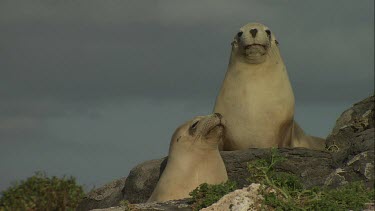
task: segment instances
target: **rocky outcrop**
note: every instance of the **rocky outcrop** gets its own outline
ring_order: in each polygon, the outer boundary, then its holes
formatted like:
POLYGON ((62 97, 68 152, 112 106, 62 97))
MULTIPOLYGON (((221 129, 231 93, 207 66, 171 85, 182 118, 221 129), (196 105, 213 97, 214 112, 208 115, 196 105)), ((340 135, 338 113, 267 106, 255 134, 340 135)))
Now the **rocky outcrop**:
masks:
POLYGON ((349 160, 351 156, 354 156, 360 153, 365 151, 374 149, 374 140, 373 142, 374 134, 374 95, 358 103, 354 104, 354 106, 345 111, 336 122, 331 134, 327 138, 326 143, 330 150, 334 152, 334 159, 339 165, 346 160, 349 160))
MULTIPOLYGON (((363 180, 367 186, 373 188, 374 180, 374 95, 354 105, 343 113, 337 121, 332 133, 328 136, 326 142, 328 149, 327 151, 318 151, 300 148, 296 148, 292 149, 282 148, 278 150, 281 155, 287 159, 275 167, 277 171, 291 173, 299 177, 306 188, 325 185, 329 187, 336 187, 352 181, 363 180)), ((167 162, 167 158, 157 159, 158 160, 147 161, 139 165, 132 169, 124 185, 116 189, 117 193, 119 189, 122 189, 122 199, 127 200, 131 203, 141 203, 146 201, 151 194, 167 162)), ((222 157, 226 166, 229 179, 237 182, 239 188, 250 185, 246 180, 249 176, 247 169, 247 162, 258 159, 267 158, 270 156, 270 149, 250 149, 241 151, 221 152, 222 157)), ((150 206, 146 210, 169 209, 177 209, 180 203, 169 202, 173 204, 163 205, 165 204, 144 204, 141 206, 150 206)), ((108 203, 109 207, 118 204, 120 200, 118 196, 117 201, 112 204, 108 203)), ((96 207, 90 205, 90 208, 96 207)), ((184 206, 183 209, 189 209, 184 206)))
POLYGON ((125 176, 124 178, 118 179, 106 184, 102 187, 95 189, 91 191, 87 194, 79 205, 77 209, 78 210, 89 210, 97 208, 106 208, 119 205, 119 203, 123 198, 122 190, 125 184, 126 178, 125 176))
MULTIPOLYGON (((331 161, 332 157, 329 152, 317 151, 300 148, 301 149, 279 149, 279 153, 288 160, 276 166, 276 170, 279 171, 292 173, 298 175, 301 179, 306 188, 307 187, 324 185, 324 180, 332 171, 331 161)), ((166 158, 157 160, 147 161, 137 166, 131 171, 125 184, 124 195, 124 199, 129 201, 131 203, 141 203, 147 201, 156 185, 159 177, 165 166, 166 158)), ((229 179, 236 182, 240 188, 249 185, 249 182, 246 180, 250 175, 247 169, 247 163, 253 160, 265 158, 266 159, 270 157, 271 155, 270 149, 250 149, 242 151, 235 151, 221 152, 221 154, 227 169, 229 179)))
MULTIPOLYGON (((281 155, 288 160, 276 166, 276 170, 279 171, 292 173, 299 176, 306 188, 314 186, 320 186, 324 184, 325 179, 332 171, 332 155, 328 152, 310 150, 301 148, 299 149, 291 149, 283 148, 278 150, 281 155)), ((147 201, 157 183, 158 179, 165 166, 166 158, 149 161, 140 164, 131 171, 125 184, 124 195, 124 199, 132 203, 141 203, 147 201)), ((263 158, 267 160, 271 155, 270 149, 247 149, 249 150, 221 152, 221 154, 227 169, 229 180, 236 181, 239 187, 243 187, 249 185, 249 182, 246 180, 250 175, 247 169, 247 163, 250 161, 263 158)))
POLYGON ((145 202, 151 195, 157 183, 159 178, 165 167, 167 162, 167 158, 163 158, 161 159, 151 160, 142 163, 133 168, 130 172, 128 178, 126 183, 125 181, 125 188, 123 188, 124 199, 132 203, 138 203, 145 202))
POLYGON ((374 163, 375 155, 374 151, 375 147, 374 143, 374 121, 375 117, 374 100, 374 96, 371 96, 354 105, 343 113, 337 121, 331 134, 327 137, 326 144, 328 148, 332 152, 335 169, 329 177, 325 180, 325 185, 330 186, 335 186, 345 184, 351 181, 358 180, 364 181, 368 187, 373 187, 374 183, 374 163))

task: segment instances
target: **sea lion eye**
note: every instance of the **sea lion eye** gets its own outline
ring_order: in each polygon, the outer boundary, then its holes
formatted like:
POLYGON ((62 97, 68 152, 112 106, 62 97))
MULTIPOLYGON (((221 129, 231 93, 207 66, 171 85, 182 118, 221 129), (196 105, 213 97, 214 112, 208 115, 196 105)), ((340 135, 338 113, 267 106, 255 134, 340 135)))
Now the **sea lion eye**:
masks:
POLYGON ((265 29, 265 31, 270 38, 271 34, 271 31, 267 29, 266 31, 265 29))
POLYGON ((193 129, 195 129, 199 121, 196 121, 196 122, 192 124, 190 128, 193 129))
POLYGON ((237 33, 237 36, 240 37, 242 36, 243 32, 241 31, 237 33))
POLYGON ((189 130, 189 134, 193 136, 195 134, 197 125, 199 122, 200 121, 198 121, 194 122, 190 127, 189 130))

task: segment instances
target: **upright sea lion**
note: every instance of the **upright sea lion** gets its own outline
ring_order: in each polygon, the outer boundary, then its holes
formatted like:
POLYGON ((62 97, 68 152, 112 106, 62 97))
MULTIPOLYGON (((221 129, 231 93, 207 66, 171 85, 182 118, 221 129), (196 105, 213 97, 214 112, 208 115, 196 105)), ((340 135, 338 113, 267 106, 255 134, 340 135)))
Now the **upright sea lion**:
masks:
POLYGON ((325 145, 323 139, 305 135, 303 131, 294 120, 294 97, 292 88, 290 84, 286 68, 280 54, 277 42, 274 35, 267 26, 257 23, 249 23, 241 28, 234 38, 228 69, 214 108, 214 112, 221 113, 226 120, 226 129, 224 141, 220 148, 224 150, 237 150, 251 148, 282 147, 303 147, 315 149, 324 149, 325 145))
POLYGON ((218 113, 206 116, 198 116, 177 128, 172 137, 170 144, 168 159, 166 167, 159 180, 148 202, 162 202, 170 200, 180 199, 189 197, 189 193, 202 183, 217 184, 227 181, 228 177, 224 163, 219 152, 218 145, 223 135, 224 127, 221 115, 218 113))

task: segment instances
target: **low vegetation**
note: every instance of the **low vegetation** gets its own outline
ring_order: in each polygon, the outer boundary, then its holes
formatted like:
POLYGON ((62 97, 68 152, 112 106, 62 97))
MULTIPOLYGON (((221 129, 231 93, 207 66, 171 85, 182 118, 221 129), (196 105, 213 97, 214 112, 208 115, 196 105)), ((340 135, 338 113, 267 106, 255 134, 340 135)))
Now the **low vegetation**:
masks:
POLYGON ((52 177, 47 177, 46 174, 38 172, 34 176, 30 177, 25 181, 22 181, 2 192, 2 196, 0 199, 0 211, 11 210, 27 210, 31 211, 42 210, 75 210, 84 195, 82 187, 78 185, 73 177, 65 177, 59 178, 54 176, 52 177))
MULTIPOLYGON (((373 188, 367 189, 361 181, 349 183, 336 189, 329 189, 325 187, 317 187, 309 189, 305 189, 299 179, 295 175, 283 172, 277 172, 275 166, 285 161, 285 158, 280 155, 276 149, 272 149, 269 158, 256 160, 248 163, 248 170, 251 176, 247 179, 251 183, 259 183, 262 185, 261 192, 264 198, 262 206, 262 210, 288 210, 292 211, 317 210, 362 210, 366 203, 373 203, 375 198, 375 193, 373 188)), ((22 181, 3 191, 0 200, 0 211, 15 210, 28 210, 32 211, 41 210, 75 210, 84 195, 82 187, 78 185, 73 177, 48 177, 43 173, 38 173, 24 181, 22 181)), ((199 210, 209 206, 216 202, 225 195, 237 189, 236 182, 228 181, 224 183, 216 185, 202 184, 190 193, 192 206, 193 210, 199 210)), ((120 204, 126 210, 131 210, 131 206, 129 202, 124 200, 120 204)))
POLYGON ((190 193, 190 196, 192 196, 192 201, 190 201, 194 204, 192 206, 193 210, 199 210, 203 208, 207 207, 218 201, 220 198, 229 193, 237 189, 236 183, 235 182, 227 181, 227 182, 220 184, 215 185, 211 185, 206 183, 202 184, 190 193))
POLYGON ((132 209, 131 210, 131 205, 128 200, 121 200, 120 203, 120 207, 125 211, 131 211, 132 209))
MULTIPOLYGON (((251 176, 247 179, 251 183, 258 183, 262 184, 261 193, 264 198, 262 206, 262 210, 282 210, 294 211, 317 210, 325 210, 329 211, 342 210, 362 210, 366 203, 373 203, 375 196, 374 189, 367 189, 361 181, 349 183, 336 189, 329 189, 326 187, 316 187, 309 189, 305 189, 299 179, 295 175, 283 172, 277 172, 274 167, 280 163, 285 161, 286 159, 280 155, 276 149, 271 149, 271 154, 269 158, 256 160, 248 163, 248 170, 251 176)), ((223 196, 237 189, 234 182, 228 182, 218 185, 213 185, 203 184, 190 193, 192 204, 193 210, 198 210, 209 206, 218 201, 223 196)))
POLYGON ((274 166, 279 163, 282 162, 286 159, 279 155, 276 149, 272 149, 270 158, 257 160, 253 162, 248 163, 248 169, 251 175, 248 181, 258 183, 264 185, 263 191, 263 195, 265 199, 263 203, 263 208, 266 210, 271 207, 277 210, 360 210, 365 207, 365 203, 374 202, 374 189, 370 190, 366 188, 362 182, 354 182, 335 189, 329 189, 325 187, 321 188, 316 187, 309 189, 304 189, 298 178, 294 175, 282 172, 276 172, 274 166))

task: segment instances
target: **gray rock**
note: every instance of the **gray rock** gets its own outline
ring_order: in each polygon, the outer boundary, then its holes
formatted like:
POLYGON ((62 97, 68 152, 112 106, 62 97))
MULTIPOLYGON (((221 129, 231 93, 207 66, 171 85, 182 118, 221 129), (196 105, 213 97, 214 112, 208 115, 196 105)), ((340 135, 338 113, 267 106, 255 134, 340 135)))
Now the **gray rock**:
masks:
POLYGON ((367 187, 373 187, 374 183, 374 151, 375 147, 374 136, 374 120, 375 114, 374 103, 375 97, 371 96, 354 105, 343 113, 338 119, 332 133, 327 137, 326 144, 328 148, 332 151, 333 160, 333 164, 336 168, 331 175, 326 181, 326 185, 334 187, 353 181, 361 180, 365 182, 367 187))
POLYGON ((93 209, 92 211, 125 211, 129 210, 136 211, 176 211, 174 210, 181 211, 191 211, 192 209, 186 199, 182 199, 184 200, 178 200, 170 201, 162 203, 151 203, 131 204, 126 207, 121 206, 113 207, 102 209, 93 209))
POLYGON ((151 196, 153 189, 154 189, 159 178, 166 165, 167 158, 163 158, 161 159, 151 160, 142 163, 138 165, 130 171, 128 178, 125 183, 125 188, 123 189, 124 199, 132 203, 138 203, 145 202, 151 196))
MULTIPOLYGON (((300 178, 306 188, 314 186, 320 186, 324 184, 324 180, 333 170, 331 165, 332 159, 331 154, 327 152, 311 150, 300 148, 290 149, 282 148, 277 151, 287 160, 275 166, 276 171, 293 173, 300 178)), ((150 197, 159 177, 165 166, 166 158, 157 160, 147 161, 139 165, 132 170, 125 184, 124 199, 128 200, 131 203, 143 203, 150 197)), ((227 169, 229 179, 236 182, 239 188, 249 185, 249 182, 245 180, 250 176, 246 166, 249 161, 260 159, 268 159, 271 155, 270 149, 247 149, 249 150, 221 152, 221 154, 227 169)))
MULTIPOLYGON (((309 188, 313 186, 319 186, 324 184, 323 179, 331 173, 332 169, 331 163, 332 159, 331 154, 328 152, 311 150, 302 148, 279 148, 278 150, 279 154, 287 159, 275 166, 276 171, 292 173, 300 178, 305 188, 309 188)), ((268 159, 271 155, 271 149, 247 149, 249 150, 237 151, 221 152, 225 164, 227 169, 229 180, 236 181, 239 187, 249 186, 249 182, 245 180, 250 176, 250 174, 247 169, 247 162, 260 159, 268 159)))
POLYGON ((334 151, 334 160, 338 166, 350 159, 354 156, 360 153, 365 151, 374 149, 374 119, 375 115, 374 106, 374 101, 375 97, 371 96, 358 103, 354 104, 352 107, 345 111, 343 113, 338 119, 334 128, 331 134, 327 137, 326 144, 329 150, 334 151))
POLYGON ((125 184, 126 178, 125 176, 124 178, 118 179, 106 184, 102 187, 93 190, 88 193, 84 198, 77 208, 77 210, 82 211, 90 210, 96 208, 105 208, 119 205, 119 203, 123 198, 122 190, 125 184))

